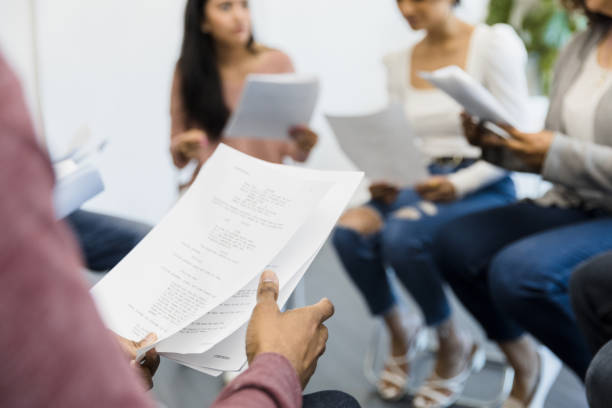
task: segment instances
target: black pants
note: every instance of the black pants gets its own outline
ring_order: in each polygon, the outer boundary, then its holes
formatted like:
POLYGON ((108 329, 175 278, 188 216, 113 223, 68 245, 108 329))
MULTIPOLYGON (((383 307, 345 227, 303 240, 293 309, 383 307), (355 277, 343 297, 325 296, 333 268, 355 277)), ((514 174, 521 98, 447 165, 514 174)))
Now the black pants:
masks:
POLYGON ((580 327, 585 335, 593 353, 595 353, 610 340, 612 340, 612 251, 595 257, 580 265, 571 276, 570 289, 571 301, 580 327))
POLYGON ((591 259, 578 267, 571 277, 570 286, 571 301, 580 327, 584 333, 592 350, 596 354, 588 369, 585 380, 588 400, 590 408, 602 408, 611 406, 612 396, 612 341, 612 288, 612 252, 608 252, 591 259))
POLYGON ((356 400, 349 395, 339 391, 324 391, 303 396, 303 408, 360 408, 360 406, 356 400))

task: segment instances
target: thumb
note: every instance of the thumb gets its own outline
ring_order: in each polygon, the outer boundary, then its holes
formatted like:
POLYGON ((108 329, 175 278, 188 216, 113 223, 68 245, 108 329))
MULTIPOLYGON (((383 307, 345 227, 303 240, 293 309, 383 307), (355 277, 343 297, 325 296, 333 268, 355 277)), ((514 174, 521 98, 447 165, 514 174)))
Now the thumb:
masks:
POLYGON ((135 342, 136 349, 140 349, 149 346, 153 344, 157 341, 158 337, 155 333, 149 333, 147 336, 138 342, 135 342))
POLYGON ((257 293, 257 303, 259 304, 263 303, 270 302, 275 304, 278 297, 279 289, 279 281, 277 275, 273 271, 267 270, 261 275, 257 293))

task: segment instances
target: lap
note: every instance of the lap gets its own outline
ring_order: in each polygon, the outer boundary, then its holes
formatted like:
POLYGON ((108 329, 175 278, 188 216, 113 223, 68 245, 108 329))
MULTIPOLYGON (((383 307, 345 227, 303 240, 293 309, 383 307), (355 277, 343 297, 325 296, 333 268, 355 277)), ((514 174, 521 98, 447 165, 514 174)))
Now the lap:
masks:
POLYGON ((560 290, 566 292, 570 276, 575 268, 586 260, 606 251, 612 249, 612 217, 604 217, 591 220, 578 222, 563 226, 550 229, 544 232, 533 234, 507 245, 494 257, 490 271, 491 279, 501 279, 510 284, 514 283, 523 286, 528 286, 534 289, 551 291, 560 290))

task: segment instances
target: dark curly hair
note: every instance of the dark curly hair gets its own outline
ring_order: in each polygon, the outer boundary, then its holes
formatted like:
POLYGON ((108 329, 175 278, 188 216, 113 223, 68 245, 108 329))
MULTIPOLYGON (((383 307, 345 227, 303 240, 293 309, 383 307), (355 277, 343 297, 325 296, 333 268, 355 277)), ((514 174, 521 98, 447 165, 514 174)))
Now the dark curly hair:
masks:
POLYGON ((585 0, 562 0, 562 4, 570 11, 578 11, 583 13, 588 18, 590 25, 599 25, 608 27, 612 27, 612 17, 603 14, 590 11, 587 6, 585 0))

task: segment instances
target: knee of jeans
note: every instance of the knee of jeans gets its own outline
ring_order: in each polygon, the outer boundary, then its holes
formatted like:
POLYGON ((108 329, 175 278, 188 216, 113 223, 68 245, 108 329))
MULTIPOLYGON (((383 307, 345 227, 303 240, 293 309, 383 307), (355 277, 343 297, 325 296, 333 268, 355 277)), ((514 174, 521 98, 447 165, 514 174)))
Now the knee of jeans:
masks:
POLYGON ((332 236, 332 243, 337 252, 343 253, 350 249, 354 247, 356 241, 358 240, 359 236, 358 232, 352 229, 340 226, 337 226, 334 230, 332 236))
POLYGON ((608 407, 612 396, 612 389, 609 385, 612 378, 612 341, 603 347, 596 355, 590 365, 586 374, 585 383, 587 397, 590 407, 595 408, 601 408, 608 407))
POLYGON ((388 220, 381 234, 381 245, 384 257, 391 265, 411 257, 417 256, 425 251, 427 238, 421 228, 419 228, 419 221, 394 217, 388 220))
POLYGON ((554 266, 545 256, 535 256, 534 252, 526 253, 519 244, 507 248, 498 253, 492 260, 489 268, 488 281, 490 291, 495 302, 506 311, 516 311, 524 306, 524 301, 547 297, 554 289, 555 283, 552 277, 554 266))

